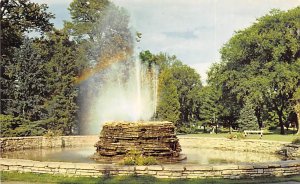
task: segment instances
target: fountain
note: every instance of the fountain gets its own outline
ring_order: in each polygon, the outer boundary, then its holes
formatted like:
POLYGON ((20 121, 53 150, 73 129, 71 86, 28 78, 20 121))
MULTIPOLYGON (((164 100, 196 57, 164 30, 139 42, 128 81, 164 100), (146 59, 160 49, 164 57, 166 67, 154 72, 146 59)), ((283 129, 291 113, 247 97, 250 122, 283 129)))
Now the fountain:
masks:
POLYGON ((155 121, 145 122, 141 121, 137 122, 124 122, 109 122, 105 123, 101 132, 99 141, 94 145, 97 149, 93 157, 96 160, 112 160, 110 161, 118 160, 125 157, 132 150, 140 152, 144 156, 152 156, 159 160, 163 161, 172 162, 176 162, 182 160, 186 158, 185 156, 180 154, 181 148, 179 141, 175 133, 175 127, 172 122, 163 121, 165 122, 155 121))

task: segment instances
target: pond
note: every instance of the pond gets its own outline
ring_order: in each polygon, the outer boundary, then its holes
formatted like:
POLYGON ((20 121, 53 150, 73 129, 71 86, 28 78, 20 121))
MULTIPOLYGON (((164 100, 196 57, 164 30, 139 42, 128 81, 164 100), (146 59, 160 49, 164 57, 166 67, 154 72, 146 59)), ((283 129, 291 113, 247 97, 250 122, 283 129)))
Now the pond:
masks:
MULTIPOLYGON (((187 160, 182 161, 181 163, 190 164, 198 164, 202 165, 213 164, 231 164, 252 163, 267 162, 278 161, 282 160, 278 155, 265 153, 242 152, 238 151, 228 151, 205 148, 194 147, 182 145, 182 154, 185 154, 187 156, 187 160)), ((51 161, 68 162, 91 163, 100 163, 90 158, 95 152, 95 148, 92 146, 86 146, 82 147, 59 148, 45 149, 38 149, 19 151, 15 151, 2 153, 1 157, 4 158, 22 159, 26 159, 40 161, 51 161)))

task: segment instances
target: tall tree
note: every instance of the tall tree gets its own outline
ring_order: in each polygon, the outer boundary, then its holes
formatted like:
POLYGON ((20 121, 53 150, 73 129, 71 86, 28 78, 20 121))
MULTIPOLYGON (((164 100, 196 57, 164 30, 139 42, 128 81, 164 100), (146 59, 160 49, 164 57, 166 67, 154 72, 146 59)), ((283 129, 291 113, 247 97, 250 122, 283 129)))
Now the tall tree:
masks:
POLYGON ((199 120, 199 97, 198 99, 199 92, 202 86, 201 79, 200 81, 200 76, 195 70, 190 67, 189 66, 178 63, 179 64, 175 63, 171 68, 172 75, 175 81, 175 86, 176 84, 179 99, 180 107, 180 123, 185 124, 189 124, 198 120, 199 120))
POLYGON ((2 0, 0 3, 1 10, 0 17, 0 26, 1 31, 0 34, 1 51, 0 58, 1 62, 0 71, 0 78, 1 76, 0 86, 1 92, 0 90, 1 102, 0 113, 3 114, 7 109, 6 104, 10 103, 9 101, 14 98, 13 94, 8 90, 14 82, 7 74, 6 70, 9 63, 11 63, 13 55, 15 48, 19 48, 22 44, 23 39, 26 32, 35 31, 43 33, 48 31, 52 29, 53 26, 49 19, 54 18, 53 14, 47 12, 47 5, 34 3, 27 0, 2 0))
MULTIPOLYGON (((80 69, 80 65, 76 61, 77 53, 76 46, 75 42, 70 40, 68 35, 64 32, 60 31, 56 31, 48 34, 48 38, 42 43, 46 48, 50 57, 48 61, 45 66, 47 74, 45 77, 46 79, 47 90, 48 94, 47 99, 43 105, 43 109, 46 113, 45 117, 40 118, 42 119, 46 119, 47 129, 61 131, 63 134, 68 135, 73 133, 77 133, 73 131, 78 129, 78 121, 77 117, 78 103, 77 105, 78 88, 75 83, 75 80, 78 75, 80 69)), ((43 45, 39 47, 43 50, 43 45)))
POLYGON ((178 122, 180 113, 179 108, 180 108, 180 104, 178 100, 178 95, 177 90, 174 79, 171 74, 170 70, 165 70, 161 73, 159 81, 159 93, 157 111, 157 115, 158 119, 163 120, 171 121, 172 122, 176 125, 178 125, 178 122))
POLYGON ((290 100, 300 80, 299 72, 300 42, 300 31, 299 27, 300 17, 300 7, 284 12, 276 10, 271 11, 268 15, 262 17, 252 26, 242 31, 237 32, 221 50, 222 59, 225 63, 224 68, 223 89, 224 94, 224 89, 235 95, 237 99, 240 103, 244 103, 244 99, 248 98, 255 107, 257 117, 259 121, 264 110, 264 105, 271 107, 276 112, 281 129, 281 133, 284 134, 284 121, 286 112, 290 106, 290 100))
POLYGON ((297 135, 300 134, 300 87, 298 87, 293 96, 293 98, 294 104, 293 104, 295 112, 297 116, 297 121, 296 125, 297 129, 297 133, 296 133, 297 135))
POLYGON ((257 123, 257 119, 255 115, 255 112, 251 103, 247 100, 244 105, 240 112, 240 116, 238 120, 237 120, 239 128, 241 131, 246 130, 257 130, 259 127, 257 123))

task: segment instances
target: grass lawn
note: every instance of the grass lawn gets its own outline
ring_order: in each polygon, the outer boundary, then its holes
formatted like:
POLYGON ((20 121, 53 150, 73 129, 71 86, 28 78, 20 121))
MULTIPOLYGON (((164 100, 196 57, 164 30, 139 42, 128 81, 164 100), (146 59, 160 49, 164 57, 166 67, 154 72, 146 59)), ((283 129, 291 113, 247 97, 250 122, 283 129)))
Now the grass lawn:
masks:
MULTIPOLYGON (((261 140, 281 141, 290 142, 291 142, 298 137, 299 139, 300 135, 296 135, 292 134, 283 135, 271 132, 266 132, 263 136, 261 140)), ((204 137, 221 138, 225 138, 230 134, 228 133, 222 133, 214 134, 204 133, 201 133, 197 134, 192 134, 180 135, 179 138, 180 136, 185 137, 204 137)), ((246 139, 255 139, 260 140, 260 138, 259 134, 249 134, 246 139)), ((237 132, 233 132, 234 135, 237 132)))
POLYGON ((96 178, 86 177, 68 177, 60 175, 41 174, 27 173, 5 172, 1 172, 1 181, 22 181, 30 183, 38 182, 41 183, 48 183, 71 184, 87 184, 85 183, 92 184, 115 184, 119 183, 126 184, 150 184, 148 183, 155 184, 207 184, 211 183, 218 184, 224 184, 237 183, 235 184, 244 183, 267 183, 286 182, 291 181, 300 182, 300 175, 295 176, 291 177, 278 177, 268 178, 246 179, 237 180, 221 179, 159 179, 152 176, 125 176, 103 177, 96 178))

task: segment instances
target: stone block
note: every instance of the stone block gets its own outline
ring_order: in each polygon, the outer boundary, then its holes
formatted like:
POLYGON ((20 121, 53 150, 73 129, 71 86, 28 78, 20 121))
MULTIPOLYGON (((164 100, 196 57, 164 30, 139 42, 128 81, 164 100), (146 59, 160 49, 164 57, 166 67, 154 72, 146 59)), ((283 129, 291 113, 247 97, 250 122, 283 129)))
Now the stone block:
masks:
POLYGON ((46 162, 34 162, 33 165, 34 163, 34 167, 47 167, 48 165, 48 163, 46 162))
POLYGON ((62 174, 66 173, 67 171, 67 169, 58 169, 58 172, 62 174))
POLYGON ((5 165, 9 166, 18 165, 17 162, 17 160, 11 159, 0 159, 0 165, 5 165))
POLYGON ((189 175, 188 173, 186 177, 188 178, 192 178, 190 179, 195 178, 200 178, 201 176, 197 174, 190 173, 189 175))
POLYGON ((233 171, 231 170, 225 170, 221 171, 221 174, 224 175, 229 175, 233 174, 233 171))
POLYGON ((76 163, 76 167, 75 165, 76 169, 85 170, 91 170, 95 169, 95 166, 100 167, 99 165, 84 163, 76 163))
POLYGON ((25 172, 31 172, 32 170, 32 168, 30 167, 24 167, 23 170, 25 172))
POLYGON ((157 175, 162 176, 171 176, 172 174, 172 172, 164 171, 157 171, 157 175))
POLYGON ((215 165, 217 166, 213 166, 213 170, 223 170, 234 169, 238 169, 238 166, 236 165, 215 165))
POLYGON ((76 169, 76 173, 77 173, 81 172, 79 173, 86 172, 90 172, 88 173, 97 172, 101 172, 99 171, 91 170, 87 170, 83 169, 85 170, 80 169, 76 169))
POLYGON ((60 165, 63 163, 59 162, 49 162, 48 165, 49 168, 60 168, 60 165))
POLYGON ((253 169, 264 169, 268 168, 268 164, 256 164, 252 166, 255 168, 253 169))
POLYGON ((145 171, 149 168, 146 166, 136 166, 135 169, 137 171, 145 171))
POLYGON ((76 173, 76 169, 74 168, 69 168, 71 169, 67 169, 66 173, 69 174, 75 174, 76 173))
POLYGON ((0 165, 0 171, 5 171, 9 170, 9 166, 5 165, 0 165))
POLYGON ((240 165, 239 164, 238 169, 245 170, 249 170, 254 169, 253 165, 240 165))
POLYGON ((19 161, 21 160, 17 161, 17 164, 23 166, 30 167, 34 166, 34 162, 29 160, 27 160, 19 161))
POLYGON ((182 177, 183 176, 181 172, 172 172, 171 175, 173 177, 182 177))
POLYGON ((268 166, 268 168, 278 168, 282 166, 278 163, 269 163, 268 166))
POLYGON ((281 164, 280 164, 282 168, 289 167, 296 167, 300 165, 300 161, 284 161, 286 162, 281 162, 281 164))
POLYGON ((60 165, 60 168, 65 169, 63 168, 68 169, 72 168, 75 169, 76 167, 74 163, 66 163, 62 162, 60 165))
POLYGON ((261 174, 264 173, 264 169, 257 169, 257 173, 261 174))
POLYGON ((185 168, 185 170, 190 171, 209 171, 213 170, 213 167, 212 166, 208 166, 194 165, 187 165, 183 168, 185 168))
POLYGON ((149 173, 148 172, 147 170, 144 171, 136 170, 135 173, 140 175, 144 175, 149 173))
POLYGON ((149 170, 148 169, 148 174, 151 175, 156 175, 157 173, 157 171, 149 170))
POLYGON ((162 171, 163 169, 164 168, 160 165, 150 165, 149 167, 148 165, 148 170, 151 171, 162 171))
POLYGON ((164 165, 163 167, 165 171, 183 171, 186 169, 181 165, 164 165))
POLYGON ((13 166, 9 166, 9 171, 20 171, 24 168, 22 166, 18 166, 12 165, 13 166))

